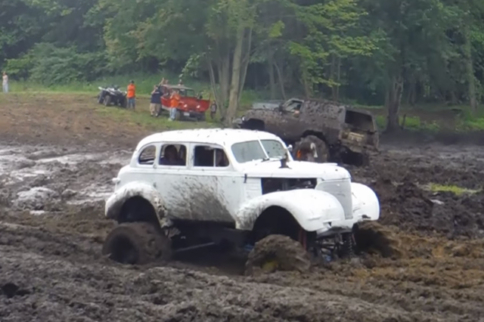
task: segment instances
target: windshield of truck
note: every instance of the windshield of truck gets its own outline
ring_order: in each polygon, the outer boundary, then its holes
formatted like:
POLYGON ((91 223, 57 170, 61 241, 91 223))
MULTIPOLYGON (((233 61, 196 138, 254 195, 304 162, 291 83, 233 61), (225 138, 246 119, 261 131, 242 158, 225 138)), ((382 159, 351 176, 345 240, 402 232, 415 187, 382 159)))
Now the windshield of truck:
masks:
POLYGON ((235 158, 238 163, 243 163, 258 160, 265 160, 269 158, 276 158, 281 159, 285 154, 285 149, 283 145, 278 141, 274 140, 263 140, 260 142, 255 140, 253 141, 249 141, 233 144, 231 148, 235 158))

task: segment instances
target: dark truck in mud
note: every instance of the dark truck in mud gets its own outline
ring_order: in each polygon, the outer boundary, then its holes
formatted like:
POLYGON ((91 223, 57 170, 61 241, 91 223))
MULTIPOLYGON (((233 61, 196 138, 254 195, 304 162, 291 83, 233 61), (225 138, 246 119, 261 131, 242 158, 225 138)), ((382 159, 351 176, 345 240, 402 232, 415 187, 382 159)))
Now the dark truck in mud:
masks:
POLYGON ((379 135, 374 117, 370 112, 355 109, 335 102, 324 100, 304 100, 293 98, 281 104, 260 104, 255 106, 240 119, 234 121, 237 128, 266 131, 274 134, 282 138, 286 144, 293 146, 293 154, 296 159, 318 162, 338 162, 360 166, 368 164, 370 151, 377 151, 379 146, 379 135))

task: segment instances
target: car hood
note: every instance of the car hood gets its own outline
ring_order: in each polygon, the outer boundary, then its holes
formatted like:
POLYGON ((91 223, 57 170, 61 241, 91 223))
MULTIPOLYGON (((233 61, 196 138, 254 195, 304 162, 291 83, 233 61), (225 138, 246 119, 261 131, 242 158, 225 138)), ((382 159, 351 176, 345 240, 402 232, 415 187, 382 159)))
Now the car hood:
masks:
POLYGON ((271 160, 269 161, 255 161, 242 164, 238 166, 239 170, 241 171, 249 177, 266 178, 272 177, 283 178, 319 178, 325 180, 350 179, 351 177, 350 172, 334 163, 317 163, 302 161, 291 161, 287 163, 287 168, 281 168, 281 162, 277 160, 271 160))

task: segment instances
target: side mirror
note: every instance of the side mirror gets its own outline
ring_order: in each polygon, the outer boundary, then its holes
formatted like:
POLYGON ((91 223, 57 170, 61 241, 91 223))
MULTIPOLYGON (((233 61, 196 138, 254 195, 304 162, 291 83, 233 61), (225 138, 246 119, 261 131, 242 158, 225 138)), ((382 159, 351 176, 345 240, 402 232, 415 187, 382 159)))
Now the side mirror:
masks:
POLYGON ((293 151, 293 147, 294 146, 290 145, 287 147, 288 151, 292 153, 293 151))

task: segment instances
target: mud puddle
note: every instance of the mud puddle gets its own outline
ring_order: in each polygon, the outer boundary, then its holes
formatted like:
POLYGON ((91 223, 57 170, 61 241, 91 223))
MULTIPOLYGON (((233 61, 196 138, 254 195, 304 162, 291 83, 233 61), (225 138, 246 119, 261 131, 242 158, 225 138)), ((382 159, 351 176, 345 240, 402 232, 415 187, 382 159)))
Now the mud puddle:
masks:
POLYGON ((45 211, 58 209, 60 204, 71 205, 83 205, 103 202, 112 191, 113 187, 111 180, 117 173, 122 166, 128 163, 131 155, 129 151, 105 152, 94 153, 87 151, 80 151, 76 149, 49 147, 21 146, 22 147, 0 146, 0 203, 14 210, 29 211, 33 214, 41 214, 45 211))

